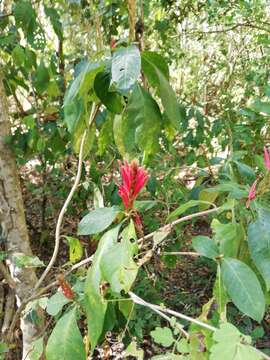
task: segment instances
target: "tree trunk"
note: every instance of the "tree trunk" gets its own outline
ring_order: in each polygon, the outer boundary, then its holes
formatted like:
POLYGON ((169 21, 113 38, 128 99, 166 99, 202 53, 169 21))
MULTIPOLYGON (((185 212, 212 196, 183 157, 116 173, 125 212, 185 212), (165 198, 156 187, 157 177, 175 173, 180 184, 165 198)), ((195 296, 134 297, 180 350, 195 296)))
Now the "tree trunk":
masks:
MULTIPOLYGON (((6 142, 6 138, 10 133, 11 126, 8 115, 8 111, 7 100, 4 87, 2 74, 0 68, 0 217, 2 229, 5 229, 5 248, 9 255, 7 262, 10 273, 16 284, 15 290, 18 307, 21 300, 30 295, 37 280, 35 273, 33 268, 18 268, 15 263, 15 258, 16 254, 21 253, 25 255, 32 255, 25 218, 23 201, 21 192, 19 179, 17 171, 15 158, 9 146, 6 142)), ((31 350, 31 345, 33 338, 39 330, 36 325, 32 324, 25 318, 21 318, 21 327, 23 338, 23 352, 22 359, 29 359, 28 354, 31 350)))

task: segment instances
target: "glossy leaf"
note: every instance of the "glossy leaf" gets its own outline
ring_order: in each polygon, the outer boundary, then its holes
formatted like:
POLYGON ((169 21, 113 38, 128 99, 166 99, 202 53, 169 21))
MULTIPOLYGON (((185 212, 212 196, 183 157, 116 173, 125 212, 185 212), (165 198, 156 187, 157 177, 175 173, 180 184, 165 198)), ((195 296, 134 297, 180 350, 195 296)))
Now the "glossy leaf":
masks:
POLYGON ((121 93, 126 93, 132 89, 138 79, 140 75, 141 67, 141 59, 139 49, 133 45, 128 47, 119 49, 114 52, 112 59, 112 65, 111 69, 112 77, 112 82, 116 87, 117 90, 121 93))
POLYGON ((46 360, 58 360, 60 359, 65 360, 85 360, 86 356, 85 349, 82 336, 77 325, 76 316, 76 309, 74 309, 64 314, 56 324, 48 340, 48 343, 46 349, 46 360))
POLYGON ((230 258, 223 258, 221 264, 221 272, 223 281, 227 291, 234 304, 237 306, 240 311, 249 316, 253 319, 259 322, 262 320, 264 314, 265 308, 265 302, 264 295, 261 288, 260 284, 256 276, 252 270, 244 263, 236 259, 230 258))
POLYGON ((268 291, 270 287, 270 220, 270 211, 261 211, 258 215, 258 219, 248 225, 248 244, 251 256, 253 260, 261 274, 266 284, 268 291))
POLYGON ((95 234, 101 232, 111 225, 120 211, 118 207, 114 206, 109 208, 107 207, 99 208, 92 211, 83 218, 80 222, 78 226, 78 235, 88 235, 95 234))

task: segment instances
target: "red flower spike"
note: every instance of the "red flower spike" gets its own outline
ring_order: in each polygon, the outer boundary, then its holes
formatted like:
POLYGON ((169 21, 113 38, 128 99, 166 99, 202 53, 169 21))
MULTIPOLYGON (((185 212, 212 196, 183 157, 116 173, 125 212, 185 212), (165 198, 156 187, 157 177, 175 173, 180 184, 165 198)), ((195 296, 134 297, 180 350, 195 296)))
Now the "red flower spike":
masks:
POLYGON ((120 196, 127 211, 133 209, 133 204, 139 193, 146 183, 149 177, 148 173, 143 167, 139 167, 137 162, 138 161, 134 160, 129 164, 126 160, 123 165, 119 160, 120 169, 122 180, 122 185, 119 186, 119 196, 120 196))
POLYGON ((248 199, 246 203, 246 208, 249 208, 250 204, 251 201, 255 199, 256 195, 256 188, 259 178, 255 180, 251 187, 248 195, 248 199))
POLYGON ((264 150, 264 164, 267 170, 270 171, 270 152, 269 150, 265 145, 264 150))

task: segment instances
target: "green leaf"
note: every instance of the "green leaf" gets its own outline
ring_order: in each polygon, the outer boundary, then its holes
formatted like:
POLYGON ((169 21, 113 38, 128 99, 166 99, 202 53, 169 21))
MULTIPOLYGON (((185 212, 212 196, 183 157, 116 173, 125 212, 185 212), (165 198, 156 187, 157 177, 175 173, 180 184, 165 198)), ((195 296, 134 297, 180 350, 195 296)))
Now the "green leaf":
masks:
POLYGON ((187 339, 184 339, 184 338, 179 341, 178 341, 176 345, 177 347, 178 352, 183 353, 189 353, 189 345, 187 339))
POLYGON ((197 236, 192 239, 192 245, 195 250, 201 255, 209 258, 214 259, 219 255, 219 251, 217 246, 214 241, 214 240, 206 236, 197 236))
POLYGON ((148 92, 145 91, 140 85, 136 85, 130 98, 126 111, 126 119, 124 123, 122 136, 124 136, 124 144, 128 152, 130 147, 129 141, 129 137, 125 138, 127 133, 133 132, 132 137, 137 145, 148 154, 153 153, 159 149, 159 143, 158 139, 161 132, 162 117, 158 105, 148 92))
POLYGON ((85 298, 84 305, 87 317, 89 337, 91 345, 91 351, 93 352, 98 340, 101 335, 103 331, 103 327, 107 308, 107 302, 103 297, 100 291, 100 286, 103 281, 105 281, 100 268, 100 264, 103 258, 117 242, 120 225, 110 230, 105 233, 99 242, 97 250, 94 256, 92 266, 88 269, 86 282, 85 283, 85 298))
POLYGON ((48 343, 46 349, 46 360, 75 360, 85 360, 86 356, 85 349, 82 336, 77 325, 76 318, 76 308, 64 314, 56 324, 48 340, 48 343))
POLYGON ((160 86, 159 85, 159 78, 155 69, 155 67, 162 73, 165 78, 169 81, 169 69, 167 64, 164 58, 159 54, 155 52, 148 51, 144 51, 142 54, 142 69, 148 80, 151 86, 155 88, 160 86))
POLYGON ((227 291, 234 304, 237 306, 240 311, 249 316, 253 319, 259 322, 262 320, 264 314, 265 308, 265 302, 264 295, 261 288, 260 284, 256 276, 252 270, 244 263, 236 259, 230 258, 223 258, 221 264, 221 272, 223 281, 227 291))
POLYGON ((110 284, 112 292, 120 293, 122 289, 126 292, 128 292, 136 278, 138 270, 138 267, 132 258, 137 251, 137 245, 132 244, 128 239, 123 239, 120 243, 116 243, 111 247, 109 252, 101 259, 100 266, 103 276, 110 284))
POLYGON ((151 333, 150 333, 155 342, 162 345, 162 346, 167 347, 171 346, 174 342, 175 341, 171 330, 170 328, 166 327, 160 328, 162 327, 156 327, 155 330, 151 331, 151 333))
POLYGON ((110 73, 105 71, 101 73, 98 73, 95 79, 94 84, 95 93, 101 101, 107 108, 107 109, 113 113, 117 113, 119 114, 121 113, 123 109, 122 98, 118 93, 113 91, 109 91, 110 81, 111 83, 110 73))
POLYGON ((19 46, 21 45, 16 45, 12 52, 12 57, 14 61, 15 64, 19 66, 23 65, 25 58, 25 53, 23 47, 19 46))
POLYGON ((112 59, 112 66, 111 70, 112 76, 112 81, 115 85, 117 90, 122 93, 126 93, 132 89, 138 79, 140 75, 141 67, 141 59, 139 49, 133 45, 128 47, 124 48, 117 49, 114 53, 112 59))
POLYGON ((80 260, 83 254, 83 249, 81 244, 79 240, 76 238, 68 236, 65 236, 65 238, 68 242, 69 246, 69 260, 73 263, 74 263, 79 260, 80 260))
POLYGON ((49 315, 54 316, 56 316, 62 309, 66 304, 70 302, 70 300, 66 298, 62 292, 63 291, 59 291, 50 297, 47 303, 46 311, 49 315))
POLYGON ((221 223, 216 219, 214 219, 211 224, 211 228, 212 228, 215 234, 214 238, 219 247, 219 251, 226 256, 231 257, 236 257, 238 253, 240 243, 244 239, 245 235, 243 230, 240 224, 235 223, 231 223, 225 224, 221 223))
POLYGON ((80 72, 77 76, 72 82, 66 92, 64 100, 64 107, 68 105, 69 103, 75 99, 78 94, 82 97, 84 97, 93 88, 95 76, 104 69, 104 64, 103 64, 96 62, 86 62, 82 67, 81 71, 80 72))
POLYGON ((258 219, 248 225, 248 244, 251 256, 253 260, 261 274, 266 284, 268 291, 270 287, 270 221, 269 223, 270 215, 270 211, 260 211, 258 214, 258 219))
POLYGON ((50 78, 49 72, 45 64, 43 59, 41 59, 40 63, 35 73, 34 74, 33 80, 33 84, 39 94, 43 94, 46 90, 49 84, 50 78))
POLYGON ((186 203, 181 205, 176 209, 167 217, 166 222, 169 222, 177 217, 182 214, 189 209, 196 206, 204 204, 210 205, 214 205, 213 204, 208 202, 209 201, 197 200, 191 200, 186 203))
POLYGON ((221 324, 220 329, 216 330, 212 338, 218 343, 212 346, 210 350, 211 354, 210 356, 210 360, 217 360, 215 359, 224 360, 261 360, 262 358, 258 353, 253 347, 249 345, 251 341, 250 337, 245 336, 240 333, 236 327, 229 323, 221 324))
POLYGON ((158 94, 160 97, 167 117, 175 129, 179 129, 182 118, 182 116, 178 102, 174 91, 169 83, 169 76, 168 69, 164 60, 162 57, 155 53, 149 52, 144 52, 142 56, 142 63, 143 69, 151 85, 158 88, 158 94))
POLYGON ((86 235, 95 234, 101 232, 111 225, 120 211, 118 207, 116 206, 112 206, 114 207, 105 207, 96 209, 92 211, 83 218, 80 222, 78 226, 78 235, 86 235))

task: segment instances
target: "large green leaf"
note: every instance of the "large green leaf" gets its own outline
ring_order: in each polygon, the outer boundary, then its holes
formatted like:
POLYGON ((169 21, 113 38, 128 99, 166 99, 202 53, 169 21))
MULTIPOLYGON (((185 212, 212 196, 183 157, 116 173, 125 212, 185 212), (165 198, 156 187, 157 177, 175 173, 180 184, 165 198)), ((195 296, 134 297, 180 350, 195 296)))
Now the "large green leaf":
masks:
POLYGON ((134 89, 128 105, 126 111, 127 116, 127 120, 125 124, 125 129, 130 124, 136 124, 135 137, 135 141, 138 146, 148 154, 159 150, 159 142, 158 138, 160 137, 162 117, 158 105, 148 92, 145 91, 141 86, 137 85, 134 89))
POLYGON ((133 45, 128 47, 119 49, 114 52, 112 59, 112 66, 111 70, 112 76, 112 82, 116 87, 117 90, 122 93, 126 93, 131 90, 134 85, 138 79, 140 75, 141 67, 141 59, 139 49, 133 45))
POLYGON ((93 351, 103 331, 104 322, 107 308, 107 302, 100 291, 100 285, 104 279, 101 271, 100 264, 103 258, 117 242, 118 233, 119 233, 120 226, 118 226, 106 232, 101 239, 94 257, 92 266, 88 269, 86 282, 85 283, 85 298, 84 305, 87 317, 89 337, 91 346, 91 351, 93 351))
POLYGON ((241 334, 236 327, 229 323, 225 323, 220 326, 220 329, 216 330, 213 337, 216 342, 210 349, 211 354, 210 356, 210 360, 261 360, 262 358, 258 352, 251 346, 251 338, 247 336, 241 334))
POLYGON ((117 146, 122 155, 128 154, 132 154, 135 150, 137 146, 147 154, 156 152, 159 148, 159 137, 161 133, 161 127, 162 117, 159 108, 157 104, 150 94, 137 84, 134 89, 130 98, 125 114, 121 117, 116 117, 114 125, 114 137, 117 146))
POLYGON ((230 258, 223 258, 221 264, 221 272, 223 281, 227 291, 234 304, 237 306, 240 311, 249 316, 253 319, 259 322, 262 320, 264 314, 265 308, 265 299, 259 282, 256 276, 252 270, 244 263, 236 259, 230 258))
POLYGON ((85 349, 82 336, 77 325, 76 318, 76 309, 73 309, 62 316, 58 321, 49 338, 48 343, 46 349, 46 360, 75 360, 85 360, 86 356, 85 349))
POLYGON ((107 207, 99 208, 92 211, 83 218, 80 222, 78 226, 78 235, 86 235, 95 234, 101 232, 106 229, 109 225, 111 225, 120 211, 118 207, 114 206, 109 208, 107 207))
POLYGON ((151 331, 151 336, 154 340, 156 343, 160 344, 165 347, 168 347, 170 346, 175 342, 171 329, 167 327, 160 328, 162 327, 156 327, 155 330, 151 331))
POLYGON ((270 211, 260 211, 258 215, 258 219, 254 222, 250 223, 248 227, 248 244, 251 256, 262 276, 265 281, 268 291, 270 287, 270 211))
POLYGON ((142 57, 142 61, 143 69, 149 81, 152 86, 157 87, 158 91, 158 95, 160 96, 166 115, 170 122, 174 127, 174 128, 179 129, 181 124, 182 116, 179 105, 177 100, 176 95, 168 81, 168 72, 166 67, 164 64, 164 60, 158 59, 159 58, 158 54, 148 52, 144 52, 142 57))
POLYGON ((142 69, 148 80, 151 86, 155 88, 159 88, 159 80, 155 67, 162 73, 165 78, 169 81, 169 69, 167 63, 163 57, 159 54, 155 52, 148 51, 144 51, 142 54, 142 69))
POLYGON ((101 259, 100 265, 103 277, 110 283, 111 290, 117 293, 120 293, 122 289, 126 292, 128 292, 136 278, 138 270, 138 267, 132 258, 137 251, 137 246, 131 243, 128 238, 127 238, 113 245, 109 252, 101 259))
POLYGON ((197 236, 192 239, 192 245, 193 247, 200 255, 213 259, 219 255, 219 251, 217 246, 214 241, 214 240, 206 236, 197 236))
POLYGON ((104 64, 96 62, 86 62, 82 67, 82 68, 80 72, 77 77, 73 80, 66 92, 64 100, 64 106, 67 106, 69 103, 75 99, 77 95, 79 95, 83 97, 85 95, 93 88, 95 76, 104 69, 104 64))
POLYGON ((105 71, 101 73, 98 73, 95 79, 94 83, 94 87, 96 94, 101 101, 108 109, 110 111, 113 113, 121 113, 121 112, 123 108, 122 99, 121 95, 116 92, 112 91, 109 91, 110 81, 111 83, 110 73, 106 71, 105 71))
POLYGON ((240 224, 234 223, 223 224, 216 219, 214 219, 211 224, 211 227, 215 234, 214 238, 219 247, 220 252, 226 256, 231 257, 236 257, 239 250, 239 246, 245 235, 242 228, 240 224))

